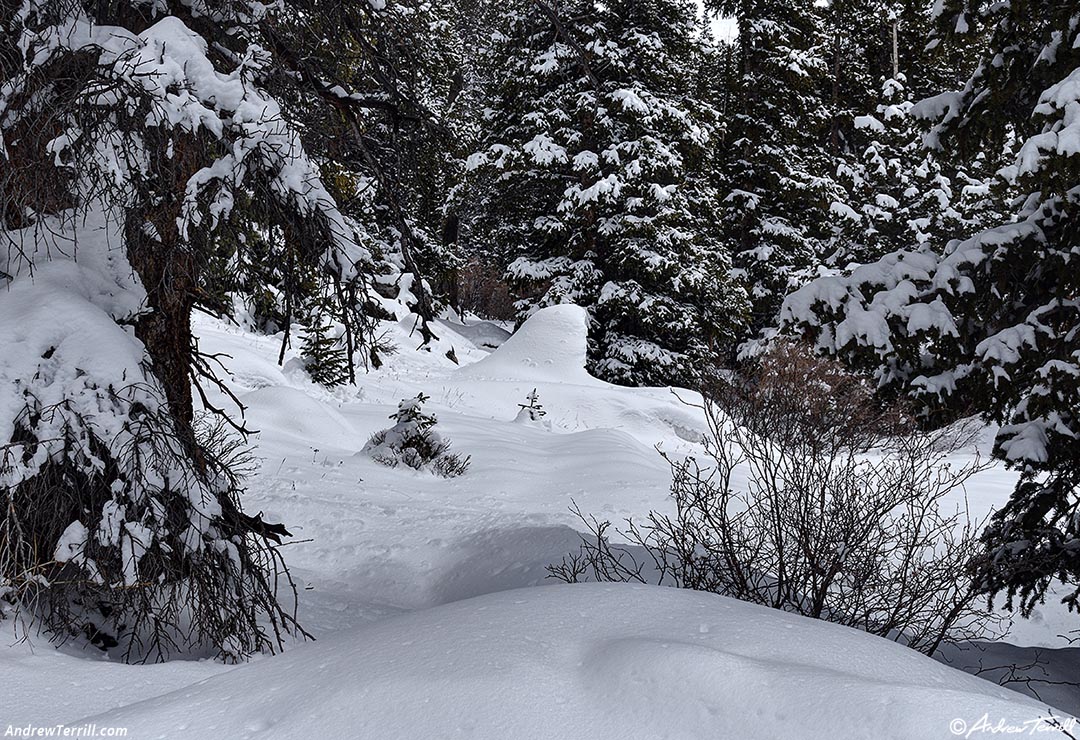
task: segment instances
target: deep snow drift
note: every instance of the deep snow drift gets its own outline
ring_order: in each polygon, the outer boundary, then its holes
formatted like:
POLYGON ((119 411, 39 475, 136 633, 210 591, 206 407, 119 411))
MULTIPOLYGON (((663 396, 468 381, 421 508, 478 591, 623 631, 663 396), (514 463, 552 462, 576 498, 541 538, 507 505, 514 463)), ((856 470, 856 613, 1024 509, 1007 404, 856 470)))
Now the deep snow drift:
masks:
POLYGON ((195 686, 92 718, 96 725, 127 727, 134 738, 360 738, 401 739, 468 737, 477 740, 725 738, 772 740, 779 738, 948 738, 957 720, 975 724, 983 714, 1015 726, 1047 716, 1039 704, 983 680, 960 673, 901 646, 856 631, 708 594, 633 585, 579 584, 505 592, 416 612, 296 649, 279 658, 244 666, 195 686))
POLYGON ((588 314, 583 308, 573 305, 558 305, 541 310, 488 356, 459 370, 456 374, 457 378, 531 380, 592 385, 607 385, 589 376, 585 369, 587 348, 588 314))
MULTIPOLYGON (((692 393, 660 388, 621 388, 600 382, 584 373, 584 316, 577 308, 559 307, 539 312, 510 340, 494 325, 441 322, 432 351, 418 351, 411 320, 384 325, 401 351, 355 386, 327 390, 311 383, 294 351, 277 367, 281 337, 264 337, 201 316, 195 323, 203 351, 228 354, 229 382, 244 404, 261 466, 244 501, 246 510, 286 524, 296 537, 283 551, 300 588, 300 621, 318 640, 236 668, 205 661, 127 667, 70 646, 57 651, 40 635, 18 643, 12 619, 0 623, 0 727, 85 722, 130 727, 130 738, 520 738, 947 738, 952 720, 1023 720, 1045 715, 1048 703, 1068 709, 1068 688, 1039 702, 975 678, 876 637, 703 594, 664 589, 585 585, 518 590, 548 584, 545 567, 577 547, 580 524, 567 508, 575 500, 584 512, 614 521, 668 507, 669 469, 653 445, 677 455, 696 452, 705 425, 692 393), (406 468, 387 468, 359 453, 373 432, 385 428, 399 401, 423 391, 455 451, 473 458, 466 475, 449 480, 406 468), (514 422, 533 388, 547 412, 546 426, 514 422), (453 347, 460 367, 444 356, 453 347)), ((1020 623, 1019 644, 1059 646, 1075 619, 1048 605, 1038 621, 1020 623)), ((970 506, 979 515, 1008 497, 1013 476, 997 468, 969 483, 970 506)), ((958 661, 1030 661, 1031 651, 1009 649, 958 657, 958 661)))

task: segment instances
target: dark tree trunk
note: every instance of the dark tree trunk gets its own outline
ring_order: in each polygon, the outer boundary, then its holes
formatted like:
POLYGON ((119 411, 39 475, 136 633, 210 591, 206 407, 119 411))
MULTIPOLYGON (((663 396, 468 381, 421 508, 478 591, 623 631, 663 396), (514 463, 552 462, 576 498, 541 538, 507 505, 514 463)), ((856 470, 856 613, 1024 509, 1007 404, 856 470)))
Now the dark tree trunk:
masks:
MULTIPOLYGON (((183 243, 178 225, 187 179, 202 167, 201 149, 197 142, 181 140, 174 143, 172 158, 157 156, 154 177, 159 180, 149 192, 167 193, 163 200, 144 203, 129 212, 126 233, 128 258, 146 290, 148 311, 137 320, 134 333, 144 344, 151 360, 153 373, 162 385, 177 433, 198 464, 201 460, 192 425, 194 414, 192 389, 193 341, 190 320, 196 300, 199 278, 199 262, 195 249, 183 243)), ((166 152, 166 143, 150 141, 150 146, 166 152)))
MULTIPOLYGON (((189 429, 193 418, 193 402, 191 384, 192 358, 192 338, 190 319, 197 280, 195 261, 191 253, 177 246, 176 240, 167 236, 160 242, 145 236, 136 216, 128 226, 128 257, 146 289, 149 311, 136 322, 136 336, 143 342, 152 361, 153 372, 163 386, 172 415, 180 430, 189 429)), ((168 219, 158 219, 152 214, 146 219, 160 229, 168 219)))

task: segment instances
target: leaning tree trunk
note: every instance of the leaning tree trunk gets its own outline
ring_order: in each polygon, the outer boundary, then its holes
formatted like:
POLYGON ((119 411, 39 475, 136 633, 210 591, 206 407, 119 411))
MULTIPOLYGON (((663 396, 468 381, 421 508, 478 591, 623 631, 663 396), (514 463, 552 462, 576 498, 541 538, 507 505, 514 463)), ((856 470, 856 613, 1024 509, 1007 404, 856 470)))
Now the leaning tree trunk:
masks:
MULTIPOLYGON (((135 334, 143 343, 151 362, 151 371, 161 385, 167 401, 174 433, 199 475, 208 477, 212 466, 208 458, 214 454, 196 434, 193 389, 195 381, 196 345, 191 326, 191 317, 198 300, 203 264, 199 255, 206 253, 189 239, 210 238, 181 234, 180 227, 186 184, 206 163, 205 151, 195 139, 180 137, 169 142, 149 140, 154 152, 172 151, 170 156, 159 155, 154 170, 155 180, 148 192, 170 194, 165 198, 151 198, 128 212, 125 233, 128 259, 145 289, 147 310, 135 323, 135 334)), ((249 516, 243 513, 232 491, 219 494, 222 523, 229 535, 242 537, 253 535, 278 541, 289 533, 282 524, 264 522, 260 516, 249 516)), ((212 382, 229 394, 224 385, 212 378, 212 382)), ((228 419, 234 429, 244 429, 228 419)), ((209 411, 223 415, 217 408, 209 411)), ((205 367, 201 377, 207 378, 205 367)))

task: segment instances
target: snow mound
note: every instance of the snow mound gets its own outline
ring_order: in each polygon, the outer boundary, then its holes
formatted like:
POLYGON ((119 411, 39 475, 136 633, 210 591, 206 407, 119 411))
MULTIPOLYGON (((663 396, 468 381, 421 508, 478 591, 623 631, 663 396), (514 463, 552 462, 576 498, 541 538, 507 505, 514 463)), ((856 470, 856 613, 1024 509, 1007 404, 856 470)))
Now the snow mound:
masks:
POLYGON ((250 427, 257 431, 271 429, 313 442, 331 443, 343 446, 352 445, 359 449, 366 441, 338 411, 310 396, 301 390, 282 386, 270 386, 241 395, 241 401, 246 406, 245 417, 250 427))
POLYGON ((889 641, 849 629, 699 592, 620 584, 578 584, 503 592, 392 618, 219 675, 179 691, 102 714, 86 722, 129 728, 129 736, 144 738, 259 738, 263 740, 329 737, 523 739, 740 738, 913 739, 951 738, 957 722, 976 723, 983 715, 1015 725, 1047 715, 1045 707, 1028 698, 943 665, 889 641))
POLYGON ((532 315, 518 330, 489 355, 457 372, 457 378, 474 378, 585 383, 601 383, 588 375, 585 369, 589 318, 586 310, 578 306, 566 304, 545 308, 532 315))

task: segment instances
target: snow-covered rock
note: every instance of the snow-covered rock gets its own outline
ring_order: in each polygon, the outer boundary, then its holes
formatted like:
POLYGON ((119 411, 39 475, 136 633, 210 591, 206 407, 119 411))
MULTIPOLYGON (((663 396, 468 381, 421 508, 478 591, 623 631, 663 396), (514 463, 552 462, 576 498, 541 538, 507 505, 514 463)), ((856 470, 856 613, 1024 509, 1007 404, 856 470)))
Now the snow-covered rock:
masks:
POLYGON ((862 740, 873 738, 924 740, 955 737, 961 722, 973 727, 984 715, 1013 727, 1046 716, 1046 708, 1033 700, 948 667, 894 643, 864 633, 712 595, 673 589, 627 585, 577 584, 503 592, 399 616, 218 675, 193 686, 88 719, 88 724, 129 727, 129 736, 141 738, 257 738, 264 740, 337 737, 395 739, 467 737, 482 740, 577 738, 623 740, 638 738, 820 738, 862 740))

